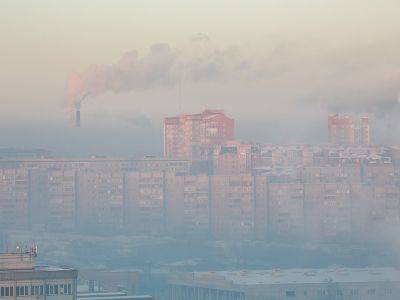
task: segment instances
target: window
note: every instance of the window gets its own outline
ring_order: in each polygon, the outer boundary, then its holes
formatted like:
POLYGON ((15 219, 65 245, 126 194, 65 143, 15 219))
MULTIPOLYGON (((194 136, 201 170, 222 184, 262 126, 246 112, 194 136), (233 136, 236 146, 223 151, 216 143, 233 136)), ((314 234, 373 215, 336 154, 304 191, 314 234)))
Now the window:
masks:
POLYGON ((25 291, 25 296, 28 296, 29 294, 28 286, 26 286, 24 287, 25 291))
POLYGON ((358 289, 351 289, 350 295, 351 294, 353 296, 359 295, 358 294, 358 289))
POLYGON ((10 296, 9 293, 9 287, 5 287, 5 294, 6 298, 8 296, 10 296))
POLYGON ((385 289, 384 292, 385 295, 391 295, 392 294, 392 290, 389 288, 387 289, 385 289))
POLYGON ((72 294, 72 291, 71 284, 68 284, 68 294, 72 294))
POLYGON ((367 292, 368 295, 375 295, 376 292, 375 289, 368 289, 367 292))
POLYGON ((0 296, 3 297, 4 297, 5 294, 3 293, 5 293, 4 288, 5 287, 1 287, 0 290, 0 296))
MULTIPOLYGON (((64 284, 59 284, 61 285, 55 284, 57 285, 46 285, 45 288, 46 295, 52 295, 67 294, 68 290, 68 285, 64 284)), ((42 286, 38 286, 38 287, 40 290, 40 295, 43 295, 43 291, 44 287, 42 286)))
POLYGON ((286 298, 290 298, 295 297, 295 291, 286 291, 286 298))
POLYGON ((10 296, 14 296, 14 287, 10 287, 10 296))

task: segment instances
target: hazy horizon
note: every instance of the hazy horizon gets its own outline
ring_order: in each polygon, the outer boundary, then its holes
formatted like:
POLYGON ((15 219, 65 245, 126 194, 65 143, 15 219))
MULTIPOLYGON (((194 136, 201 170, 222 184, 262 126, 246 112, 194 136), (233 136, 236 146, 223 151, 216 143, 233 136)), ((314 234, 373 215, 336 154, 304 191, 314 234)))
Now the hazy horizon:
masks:
MULTIPOLYGON (((282 141, 282 135, 288 136, 288 142, 325 142, 326 116, 331 113, 359 114, 369 113, 376 122, 378 132, 385 131, 387 118, 398 119, 398 94, 400 90, 400 21, 396 13, 400 8, 400 2, 387 0, 374 3, 367 1, 330 1, 329 5, 316 0, 302 1, 236 1, 232 2, 218 1, 187 2, 176 0, 167 3, 160 1, 44 1, 3 1, 0 16, 4 25, 0 28, 2 55, 0 59, 1 102, 0 121, 3 146, 26 145, 30 143, 62 153, 114 153, 105 140, 112 140, 116 155, 129 152, 158 154, 161 148, 160 131, 163 117, 180 113, 194 113, 206 108, 221 108, 238 121, 236 128, 240 139, 268 142, 282 141), (75 128, 71 115, 66 114, 68 78, 74 73, 95 76, 87 88, 93 92, 82 105, 82 129, 75 128), (128 142, 125 150, 119 146, 130 139, 145 139, 141 145, 128 142), (281 129, 277 132, 268 129, 277 125, 281 129), (33 142, 32 136, 41 136, 33 142)), ((381 137, 374 142, 400 142, 399 136, 388 140, 381 137)))

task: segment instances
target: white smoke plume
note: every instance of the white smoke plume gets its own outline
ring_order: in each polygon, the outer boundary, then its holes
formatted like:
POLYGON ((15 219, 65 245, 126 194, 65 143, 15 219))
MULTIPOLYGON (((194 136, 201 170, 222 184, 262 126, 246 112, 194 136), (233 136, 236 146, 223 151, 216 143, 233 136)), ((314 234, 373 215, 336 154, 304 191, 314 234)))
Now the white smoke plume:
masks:
MULTIPOLYGON (((251 52, 247 46, 222 48, 215 46, 206 34, 199 33, 188 38, 189 44, 182 48, 174 48, 165 43, 158 43, 151 46, 147 54, 141 55, 135 50, 125 54, 115 63, 107 65, 94 65, 81 72, 76 72, 70 75, 68 86, 69 108, 80 102, 87 96, 92 97, 109 91, 117 93, 164 88, 173 88, 201 83, 217 83, 214 88, 219 89, 222 83, 233 82, 234 86, 251 91, 257 89, 260 95, 274 107, 281 105, 296 108, 305 104, 319 106, 330 112, 362 111, 382 115, 391 110, 397 102, 396 95, 400 85, 400 60, 396 50, 400 48, 400 40, 388 41, 384 45, 357 45, 357 47, 338 49, 328 43, 307 39, 289 42, 278 42, 265 48, 251 52)), ((229 98, 235 99, 236 94, 229 98)))
POLYGON ((67 111, 71 111, 87 97, 93 97, 109 91, 117 93, 162 88, 173 88, 187 84, 203 82, 214 82, 223 81, 248 74, 250 70, 248 62, 237 48, 220 49, 212 44, 207 35, 200 33, 188 38, 189 43, 186 48, 180 49, 172 48, 168 43, 157 43, 151 46, 149 51, 146 55, 142 56, 135 50, 125 53, 116 63, 108 65, 94 65, 81 72, 74 72, 69 77, 67 88, 68 107, 67 111))
POLYGON ((87 95, 95 96, 108 91, 121 92, 133 90, 141 90, 161 86, 172 86, 176 83, 178 76, 177 52, 173 50, 166 44, 154 44, 151 48, 147 56, 140 58, 137 51, 132 51, 124 54, 118 62, 112 65, 95 65, 82 72, 77 72, 70 75, 68 85, 68 99, 73 103, 79 102, 87 95))

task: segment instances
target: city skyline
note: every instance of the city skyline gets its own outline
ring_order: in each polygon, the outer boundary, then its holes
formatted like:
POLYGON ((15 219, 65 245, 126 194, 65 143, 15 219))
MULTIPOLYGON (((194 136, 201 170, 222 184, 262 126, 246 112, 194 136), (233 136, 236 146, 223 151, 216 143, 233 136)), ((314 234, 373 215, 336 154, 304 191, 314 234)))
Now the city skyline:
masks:
POLYGON ((400 296, 400 0, 2 0, 0 7, 0 300, 285 300, 398 300, 400 296))

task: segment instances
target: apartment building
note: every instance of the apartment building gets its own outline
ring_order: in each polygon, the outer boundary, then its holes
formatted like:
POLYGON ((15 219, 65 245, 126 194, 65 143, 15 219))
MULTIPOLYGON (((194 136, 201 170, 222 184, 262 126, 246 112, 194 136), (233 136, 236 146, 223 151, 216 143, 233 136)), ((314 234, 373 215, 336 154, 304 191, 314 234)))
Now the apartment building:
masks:
MULTIPOLYGON (((248 147, 244 154, 242 167, 209 174, 197 174, 175 171, 141 171, 136 169, 84 167, 76 170, 71 165, 45 168, 36 166, 26 167, 0 168, 0 223, 3 228, 11 227, 25 229, 72 230, 77 229, 95 232, 128 232, 132 234, 165 234, 191 236, 213 235, 218 238, 265 238, 309 235, 317 239, 328 240, 350 235, 359 237, 373 231, 389 232, 391 228, 396 228, 400 213, 398 188, 400 180, 399 166, 386 158, 387 152, 382 148, 338 148, 334 151, 329 147, 322 151, 325 162, 310 166, 289 166, 286 161, 287 151, 277 148, 271 150, 281 154, 282 161, 276 166, 248 170, 248 147), (335 152, 340 159, 326 161, 335 152)), ((297 153, 288 161, 298 161, 297 153)), ((152 165, 155 169, 163 167, 162 166, 152 165)), ((235 153, 235 164, 238 157, 235 153)))
POLYGON ((351 116, 340 116, 337 114, 328 117, 328 126, 329 142, 333 144, 346 145, 361 145, 366 146, 370 144, 370 133, 369 118, 367 117, 356 118, 351 116))
POLYGON ((204 110, 202 113, 189 115, 181 115, 174 117, 169 117, 164 119, 164 156, 168 158, 177 159, 186 159, 192 161, 202 161, 210 159, 210 153, 213 145, 223 144, 225 141, 232 140, 234 136, 234 120, 226 116, 223 110, 204 110))

